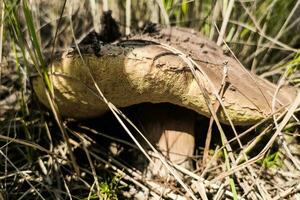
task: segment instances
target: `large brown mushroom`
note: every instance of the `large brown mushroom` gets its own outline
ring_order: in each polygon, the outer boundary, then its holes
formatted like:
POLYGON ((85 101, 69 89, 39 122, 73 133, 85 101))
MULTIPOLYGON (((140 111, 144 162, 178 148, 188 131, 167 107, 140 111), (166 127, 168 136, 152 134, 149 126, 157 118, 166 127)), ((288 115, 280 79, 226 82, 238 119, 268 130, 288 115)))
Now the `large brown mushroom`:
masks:
MULTIPOLYGON (((92 46, 87 44, 80 46, 82 58, 75 48, 68 51, 59 59, 54 60, 49 66, 49 73, 54 88, 55 100, 61 113, 65 116, 76 118, 88 118, 100 116, 109 111, 107 104, 101 99, 95 84, 100 88, 107 100, 111 102, 117 107, 121 108, 146 102, 150 102, 154 104, 166 102, 177 106, 168 109, 163 106, 145 108, 141 113, 145 136, 163 152, 170 160, 187 168, 191 167, 188 157, 193 155, 194 147, 194 116, 192 111, 210 118, 211 114, 208 104, 214 105, 218 103, 217 93, 223 101, 217 114, 219 121, 228 125, 230 119, 234 125, 249 125, 259 121, 290 104, 296 94, 296 90, 284 87, 280 88, 277 93, 275 85, 245 70, 234 58, 224 55, 221 49, 212 42, 190 29, 168 28, 152 34, 140 35, 112 44, 103 45, 97 55, 91 50, 92 46), (272 101, 275 97, 275 110, 272 109, 272 101)), ((45 94, 45 89, 42 83, 42 79, 39 77, 33 80, 33 87, 40 101, 49 107, 48 101, 45 94)))

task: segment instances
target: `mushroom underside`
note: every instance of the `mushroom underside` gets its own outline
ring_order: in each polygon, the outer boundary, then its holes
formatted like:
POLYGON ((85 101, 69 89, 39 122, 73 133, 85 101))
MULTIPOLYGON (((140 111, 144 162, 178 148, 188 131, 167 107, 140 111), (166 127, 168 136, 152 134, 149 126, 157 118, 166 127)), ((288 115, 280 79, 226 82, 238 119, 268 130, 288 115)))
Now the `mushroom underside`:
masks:
MULTIPOLYGON (((49 74, 54 88, 55 100, 59 110, 63 115, 75 118, 89 118, 101 115, 110 110, 95 86, 100 88, 106 99, 117 107, 126 107, 144 102, 159 103, 166 102, 186 108, 208 117, 212 116, 207 104, 215 105, 218 101, 216 96, 223 90, 224 92, 219 96, 222 100, 219 111, 215 110, 221 123, 228 124, 230 119, 234 125, 249 125, 257 122, 269 115, 283 109, 293 100, 296 90, 282 87, 277 90, 276 86, 247 71, 234 59, 223 54, 221 50, 211 42, 187 30, 173 29, 173 32, 164 31, 160 34, 168 36, 137 36, 125 41, 115 44, 109 44, 102 46, 99 56, 88 52, 82 52, 82 59, 74 49, 65 53, 62 58, 53 62, 49 68, 49 74), (195 61, 196 65, 191 65, 186 59, 184 60, 178 50, 189 56, 195 61), (275 105, 272 107, 272 101, 275 97, 275 105), (196 72, 192 73, 191 66, 196 72)), ((193 154, 194 144, 194 118, 186 111, 177 111, 148 109, 144 111, 143 118, 146 136, 157 143, 160 149, 171 161, 179 163, 183 166, 189 168, 191 164, 185 159, 193 154), (159 140, 150 138, 159 136, 159 140)), ((45 88, 42 79, 39 77, 33 80, 33 87, 40 101, 49 108, 49 104, 45 92, 45 88)))
MULTIPOLYGON (((192 161, 195 145, 195 125, 196 113, 188 109, 178 106, 170 104, 146 104, 141 104, 134 107, 130 112, 134 112, 134 121, 143 134, 147 139, 167 160, 174 164, 182 167, 186 169, 193 170, 193 165, 192 161)), ((134 166, 144 172, 147 177, 150 178, 156 176, 165 177, 170 173, 160 160, 159 156, 153 152, 145 140, 140 136, 136 134, 136 138, 139 142, 148 152, 151 155, 153 163, 149 162, 142 153, 138 152, 133 156, 137 161, 132 163, 134 166)))

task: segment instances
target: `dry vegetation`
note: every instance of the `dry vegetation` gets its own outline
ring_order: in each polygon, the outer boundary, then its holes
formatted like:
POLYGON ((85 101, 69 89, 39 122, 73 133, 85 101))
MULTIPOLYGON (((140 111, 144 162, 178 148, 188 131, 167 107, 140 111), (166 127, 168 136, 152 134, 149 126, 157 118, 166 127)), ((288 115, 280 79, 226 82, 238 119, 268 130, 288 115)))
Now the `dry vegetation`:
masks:
MULTIPOLYGON (((116 120, 109 114, 100 119, 85 121, 61 118, 41 105, 33 93, 30 80, 33 76, 43 76, 47 79, 45 72, 46 63, 54 56, 54 52, 59 52, 79 41, 93 29, 100 30, 100 17, 103 10, 111 9, 115 18, 118 22, 123 34, 135 33, 149 21, 167 26, 173 25, 193 28, 217 43, 229 54, 233 52, 246 68, 280 86, 289 84, 299 88, 300 80, 299 54, 300 42, 300 1, 292 0, 255 0, 251 1, 237 0, 110 0, 69 1, 57 0, 48 1, 36 0, 2 0, 0 7, 0 137, 0 199, 148 199, 300 199, 300 142, 299 121, 297 117, 297 108, 300 102, 299 98, 295 99, 291 107, 279 116, 275 115, 251 127, 237 129, 243 138, 241 147, 237 143, 237 139, 226 131, 228 141, 221 142, 217 127, 213 129, 216 139, 211 142, 208 161, 203 165, 202 160, 204 152, 203 147, 198 147, 194 158, 196 171, 181 170, 184 175, 182 179, 186 188, 174 180, 160 185, 162 180, 147 180, 142 177, 142 173, 132 167, 126 158, 117 156, 123 151, 128 154, 139 150, 129 139, 114 136, 122 129, 116 120), (228 158, 224 143, 233 149, 228 158)), ((224 125, 224 130, 230 129, 224 125)))

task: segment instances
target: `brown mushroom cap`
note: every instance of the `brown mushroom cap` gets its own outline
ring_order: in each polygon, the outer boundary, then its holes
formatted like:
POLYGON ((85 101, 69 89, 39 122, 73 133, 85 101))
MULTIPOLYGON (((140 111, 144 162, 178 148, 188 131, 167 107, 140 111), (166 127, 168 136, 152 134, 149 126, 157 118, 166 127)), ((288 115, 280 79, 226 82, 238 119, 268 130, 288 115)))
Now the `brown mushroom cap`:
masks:
MULTIPOLYGON (((76 50, 67 51, 60 59, 54 61, 49 69, 55 92, 55 100, 62 115, 78 118, 85 118, 99 116, 108 111, 108 107, 99 97, 91 77, 92 76, 107 99, 118 107, 124 107, 145 102, 159 103, 167 102, 188 108, 206 116, 211 116, 203 95, 188 65, 181 57, 158 43, 165 43, 177 49, 190 56, 206 74, 214 86, 218 91, 222 87, 224 72, 224 62, 226 62, 227 74, 227 86, 222 99, 228 114, 234 124, 241 125, 252 124, 264 118, 272 113, 272 100, 276 90, 275 85, 245 70, 236 60, 223 54, 221 50, 212 42, 187 29, 165 29, 153 36, 136 36, 130 40, 124 41, 117 44, 108 44, 101 47, 100 57, 89 51, 81 51, 83 61, 76 50)), ((276 96, 276 110, 290 104, 296 93, 296 89, 281 88, 276 96)), ((36 93, 41 102, 49 107, 45 94, 41 78, 39 77, 33 80, 33 86, 36 93)), ((217 102, 210 83, 199 72, 202 83, 208 92, 212 104, 217 102)), ((229 123, 221 108, 218 119, 224 123, 229 123)), ((88 45, 84 47, 89 49, 88 45)))

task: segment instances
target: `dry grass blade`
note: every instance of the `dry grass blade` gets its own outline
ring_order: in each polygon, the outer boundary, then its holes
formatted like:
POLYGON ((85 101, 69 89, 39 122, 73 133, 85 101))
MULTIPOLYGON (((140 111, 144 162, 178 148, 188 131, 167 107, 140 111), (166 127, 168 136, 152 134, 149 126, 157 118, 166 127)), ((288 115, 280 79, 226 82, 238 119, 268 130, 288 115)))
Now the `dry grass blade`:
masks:
POLYGON ((227 5, 225 15, 224 17, 221 28, 219 34, 217 42, 217 45, 221 46, 220 45, 222 44, 223 40, 226 30, 228 23, 232 10, 233 9, 235 0, 230 0, 228 6, 227 5))
MULTIPOLYGON (((300 14, 300 0, 237 0, 209 1, 187 0, 128 0, 50 1, 24 0, 20 1, 2 0, 0 4, 0 158, 0 199, 92 199, 101 196, 99 187, 105 182, 106 174, 113 177, 120 177, 120 188, 114 192, 119 199, 139 198, 144 199, 239 199, 243 200, 248 199, 300 199, 299 122, 298 116, 300 99, 299 93, 291 106, 276 110, 274 104, 280 104, 276 97, 281 87, 289 84, 295 87, 299 87, 299 47, 300 35, 295 34, 299 28, 300 14), (206 102, 211 112, 205 149, 197 146, 196 155, 189 158, 196 164, 196 171, 188 170, 165 159, 126 115, 117 107, 118 103, 113 105, 102 86, 98 87, 93 76, 89 77, 95 84, 84 88, 110 109, 109 118, 120 124, 112 133, 120 132, 125 133, 126 140, 112 136, 110 130, 102 129, 102 123, 106 123, 106 115, 101 118, 96 126, 89 121, 64 118, 58 107, 50 80, 56 75, 59 79, 70 78, 59 72, 45 73, 48 62, 56 59, 56 51, 61 52, 75 42, 75 47, 83 58, 77 44, 93 30, 100 31, 100 14, 111 9, 123 36, 128 35, 129 39, 150 21, 168 27, 174 25, 191 28, 207 36, 225 49, 224 54, 230 52, 232 57, 255 73, 277 84, 276 92, 264 95, 269 99, 273 99, 271 106, 273 112, 260 122, 250 127, 245 131, 243 127, 233 126, 221 125, 219 121, 223 121, 223 111, 227 114, 224 104, 227 106, 224 90, 226 83, 226 65, 219 61, 217 66, 224 67, 222 88, 214 88, 208 79, 205 85, 198 80, 208 78, 201 67, 207 64, 206 57, 199 61, 191 54, 187 53, 191 48, 187 43, 203 46, 192 39, 183 41, 168 41, 157 44, 173 52, 185 66, 189 66, 204 95, 209 97, 206 102), (130 165, 121 153, 128 153, 134 151, 150 162, 160 160, 175 178, 162 183, 162 180, 146 180, 143 172, 130 165), (38 76, 44 78, 43 85, 52 109, 46 110, 38 104, 30 83, 30 78, 38 76), (136 134, 150 146, 150 152, 135 138, 136 134), (214 130, 221 132, 222 142, 214 134, 214 130), (234 179, 234 188, 230 187, 230 178, 234 179), (206 85, 213 88, 208 95, 206 85), (274 160, 269 161, 274 151, 274 160), (189 47, 181 49, 185 45, 189 47), (70 12, 66 14, 65 9, 70 12)), ((198 117, 196 122, 199 127, 203 117, 198 117)), ((103 185, 109 187, 114 183, 108 182, 103 185)), ((104 49, 101 44, 101 54, 104 49)))
MULTIPOLYGON (((257 32, 255 31, 258 30, 258 33, 263 37, 264 37, 270 41, 274 44, 276 44, 288 50, 293 52, 297 52, 297 49, 291 47, 285 44, 274 38, 270 37, 265 34, 260 26, 257 22, 256 18, 252 15, 248 8, 244 5, 244 3, 240 0, 240 2, 243 7, 250 18, 254 24, 255 26, 255 28, 251 28, 253 32, 257 32)), ((260 52, 262 51, 257 51, 260 52)))
POLYGON ((55 33, 54 37, 53 44, 51 52, 50 61, 52 61, 54 54, 56 43, 58 32, 60 27, 61 27, 63 12, 64 14, 66 4, 67 2, 67 0, 64 0, 64 2, 61 10, 60 17, 59 17, 55 33))
MULTIPOLYGON (((287 155, 291 160, 297 169, 298 170, 300 171, 300 164, 298 160, 292 155, 287 145, 282 133, 281 134, 281 130, 279 133, 279 137, 282 143, 282 145, 287 154, 287 155)), ((272 109, 274 113, 275 111, 275 105, 277 100, 276 97, 278 94, 280 87, 282 87, 284 85, 284 81, 286 77, 288 70, 289 69, 287 69, 280 79, 274 95, 272 102, 272 109)), ((276 129, 280 128, 279 127, 278 122, 275 115, 273 115, 273 119, 276 129)))
MULTIPOLYGON (((5 12, 4 3, 3 1, 2 4, 0 6, 1 15, 0 22, 0 64, 2 63, 2 59, 3 47, 3 42, 4 26, 4 16, 5 12)), ((2 74, 1 72, 2 70, 0 70, 0 79, 1 80, 2 74)), ((1 81, 0 80, 0 83, 1 83, 1 81)))
MULTIPOLYGON (((208 156, 210 144, 211 142, 212 132, 212 128, 214 120, 213 117, 210 117, 209 126, 207 133, 205 144, 205 146, 203 154, 203 165, 205 165, 208 156)), ((221 85, 220 92, 219 90, 219 95, 222 99, 224 93, 225 87, 227 83, 227 76, 228 70, 226 65, 224 65, 223 78, 221 85)), ((217 113, 221 104, 218 102, 214 105, 214 109, 217 113)))
POLYGON ((125 33, 126 35, 130 35, 131 23, 131 0, 126 0, 126 28, 125 33))
POLYGON ((209 200, 208 199, 205 188, 204 184, 202 182, 198 182, 196 185, 199 195, 200 193, 201 199, 205 200, 209 200))
POLYGON ((25 182, 27 182, 30 186, 41 199, 46 200, 42 195, 30 181, 28 181, 26 176, 28 175, 25 174, 16 167, 12 161, 4 154, 2 150, 0 150, 0 153, 8 162, 18 173, 19 174, 24 178, 25 182))
MULTIPOLYGON (((293 16, 297 10, 300 4, 300 1, 298 0, 297 1, 293 8, 289 14, 289 15, 280 29, 276 35, 274 39, 276 41, 278 41, 282 35, 283 35, 284 31, 289 23, 293 16)), ((269 44, 270 46, 268 51, 265 55, 263 59, 265 59, 268 54, 269 56, 269 50, 272 49, 274 44, 272 40, 269 44)))
POLYGON ((25 140, 14 138, 9 137, 4 135, 5 134, 0 134, 0 140, 11 143, 12 141, 12 143, 16 143, 22 145, 24 145, 30 147, 34 149, 38 149, 38 150, 46 153, 50 155, 57 156, 57 158, 63 159, 65 159, 61 157, 52 152, 41 146, 32 142, 25 140))
POLYGON ((156 4, 157 3, 159 7, 161 12, 162 12, 163 18, 167 27, 170 27, 170 22, 168 14, 164 6, 162 1, 164 0, 156 0, 156 4))
POLYGON ((210 182, 212 183, 216 181, 224 178, 231 174, 244 168, 260 159, 265 154, 275 141, 282 130, 286 125, 290 119, 293 115, 295 111, 300 103, 300 93, 298 93, 296 98, 295 100, 288 110, 282 121, 279 125, 278 128, 271 138, 267 144, 263 149, 258 155, 239 165, 233 168, 227 172, 223 173, 212 180, 210 182))
MULTIPOLYGON (((288 196, 293 193, 297 193, 299 194, 300 191, 300 185, 299 184, 292 187, 278 195, 273 198, 272 200, 278 200, 286 198, 288 196)), ((300 196, 298 194, 298 197, 300 196)))
POLYGON ((47 96, 47 100, 48 100, 50 107, 51 105, 51 110, 54 116, 55 120, 58 125, 59 129, 62 134, 65 141, 67 145, 68 150, 70 154, 72 164, 77 175, 81 174, 80 173, 79 167, 77 163, 76 159, 72 150, 71 143, 70 145, 69 137, 68 135, 61 119, 60 113, 55 102, 53 97, 50 96, 49 91, 48 91, 45 86, 45 92, 47 96))
POLYGON ((109 9, 109 3, 108 2, 110 1, 106 0, 103 0, 103 11, 108 11, 109 9))
POLYGON ((91 168, 94 179, 94 183, 96 186, 97 190, 97 194, 100 198, 101 195, 100 190, 100 186, 97 175, 95 167, 92 160, 88 149, 87 148, 88 144, 89 146, 89 142, 79 133, 75 131, 71 131, 70 129, 71 132, 79 138, 81 142, 85 153, 88 160, 89 164, 91 168))

